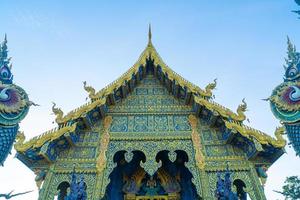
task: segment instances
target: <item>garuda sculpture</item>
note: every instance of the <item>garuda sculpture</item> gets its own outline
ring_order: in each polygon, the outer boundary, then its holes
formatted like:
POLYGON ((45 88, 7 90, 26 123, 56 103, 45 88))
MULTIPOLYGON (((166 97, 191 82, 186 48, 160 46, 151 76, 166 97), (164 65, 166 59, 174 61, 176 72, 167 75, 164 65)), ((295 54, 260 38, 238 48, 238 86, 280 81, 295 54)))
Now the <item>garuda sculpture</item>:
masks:
POLYGON ((286 132, 289 139, 298 156, 300 156, 300 53, 296 51, 296 48, 291 42, 288 37, 288 49, 286 61, 285 70, 284 82, 282 83, 274 89, 271 96, 268 100, 270 101, 271 109, 276 118, 278 118, 285 127, 286 132))

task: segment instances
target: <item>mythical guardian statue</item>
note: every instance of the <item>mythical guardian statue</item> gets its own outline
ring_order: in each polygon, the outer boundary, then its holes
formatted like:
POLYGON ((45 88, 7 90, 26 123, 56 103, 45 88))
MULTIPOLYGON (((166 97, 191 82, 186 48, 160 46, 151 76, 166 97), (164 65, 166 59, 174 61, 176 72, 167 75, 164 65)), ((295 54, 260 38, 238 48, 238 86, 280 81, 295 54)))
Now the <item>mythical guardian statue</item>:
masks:
POLYGON ((4 41, 0 46, 0 165, 4 166, 3 165, 7 157, 11 150, 17 134, 19 127, 19 123, 27 114, 30 106, 35 105, 33 102, 29 101, 28 96, 24 90, 20 87, 14 84, 13 83, 13 76, 11 72, 12 65, 10 63, 10 58, 8 58, 7 41, 6 34, 4 41))
POLYGON ((300 156, 300 53, 296 51, 296 47, 292 44, 288 37, 288 49, 286 61, 285 70, 284 82, 282 83, 273 90, 272 95, 267 99, 270 101, 271 109, 276 118, 278 118, 285 127, 286 132, 289 139, 298 156, 300 156))

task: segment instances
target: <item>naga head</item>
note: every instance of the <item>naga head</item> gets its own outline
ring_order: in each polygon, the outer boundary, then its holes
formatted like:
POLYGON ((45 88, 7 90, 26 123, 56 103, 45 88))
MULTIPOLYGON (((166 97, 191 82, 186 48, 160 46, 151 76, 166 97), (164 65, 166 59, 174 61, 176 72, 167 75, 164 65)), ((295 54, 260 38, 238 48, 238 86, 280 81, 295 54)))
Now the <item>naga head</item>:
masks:
POLYGON ((243 112, 244 113, 247 109, 247 103, 245 102, 245 98, 243 98, 242 102, 243 103, 239 105, 237 109, 238 114, 239 112, 243 112))
POLYGON ((300 78, 300 53, 296 51, 296 49, 295 45, 292 44, 289 38, 288 39, 288 45, 287 58, 285 59, 286 63, 284 66, 286 71, 285 72, 284 82, 291 81, 298 81, 300 78))
POLYGON ((64 113, 63 112, 61 109, 56 107, 56 103, 52 102, 53 106, 52 107, 52 111, 55 116, 56 116, 56 120, 57 122, 62 118, 64 113))
POLYGON ((211 83, 210 83, 205 87, 206 91, 210 91, 216 88, 217 84, 217 79, 213 79, 215 80, 211 83))
POLYGON ((300 120, 300 53, 296 51, 296 47, 291 42, 288 37, 288 45, 287 58, 285 59, 286 63, 285 68, 286 69, 285 73, 284 82, 282 83, 274 89, 270 98, 269 98, 271 105, 271 109, 275 116, 283 122, 292 123, 300 120))
POLYGON ((96 98, 96 91, 92 86, 88 86, 86 81, 83 82, 85 91, 87 91, 89 94, 89 98, 93 100, 94 99, 96 98))
POLYGON ((285 141, 282 136, 286 129, 287 135, 297 154, 300 155, 300 130, 299 126, 300 118, 300 53, 296 51, 296 47, 291 42, 289 37, 287 43, 288 45, 287 58, 285 59, 286 63, 284 66, 285 68, 285 73, 284 82, 279 85, 274 89, 270 98, 269 97, 272 112, 276 118, 280 120, 283 125, 284 125, 285 129, 281 128, 277 129, 275 133, 277 139, 285 146, 285 141))

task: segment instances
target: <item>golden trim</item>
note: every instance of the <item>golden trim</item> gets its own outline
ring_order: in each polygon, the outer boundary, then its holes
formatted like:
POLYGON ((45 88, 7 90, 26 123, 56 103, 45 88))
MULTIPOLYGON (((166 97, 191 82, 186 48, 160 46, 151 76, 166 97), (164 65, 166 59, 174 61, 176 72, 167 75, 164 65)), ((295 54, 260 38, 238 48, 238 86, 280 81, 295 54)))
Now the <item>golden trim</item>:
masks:
POLYGON ((253 137, 261 144, 269 144, 273 146, 278 148, 282 148, 285 147, 286 143, 286 140, 281 136, 283 135, 285 131, 284 127, 280 127, 276 129, 275 133, 276 139, 275 139, 268 135, 262 132, 244 125, 241 125, 237 123, 225 121, 225 125, 228 129, 233 130, 234 130, 234 133, 238 132, 243 136, 247 138, 252 139, 251 137, 253 137))
POLYGON ((245 157, 243 156, 225 156, 219 157, 213 156, 215 157, 206 157, 206 161, 226 161, 230 160, 235 161, 244 161, 245 159, 245 157))
POLYGON ((92 102, 89 102, 74 110, 70 112, 66 115, 65 116, 60 118, 56 118, 56 122, 59 123, 66 123, 67 121, 76 119, 92 110, 93 109, 98 106, 104 105, 106 102, 106 98, 102 98, 92 102))
POLYGON ((220 105, 215 102, 206 100, 206 99, 194 95, 194 101, 199 104, 206 107, 209 110, 213 112, 218 112, 222 117, 229 118, 233 119, 233 120, 241 122, 245 120, 246 118, 246 117, 244 113, 246 111, 247 107, 247 105, 244 99, 242 100, 242 104, 239 105, 237 109, 237 114, 233 112, 229 109, 224 107, 225 106, 220 105))
MULTIPOLYGON (((84 173, 86 174, 91 173, 95 173, 98 172, 94 169, 78 168, 76 168, 76 173, 84 173)), ((68 173, 69 174, 73 172, 73 169, 64 169, 60 168, 58 169, 54 169, 53 172, 57 173, 64 174, 68 173)))
MULTIPOLYGON (((149 136, 144 136, 136 137, 134 136, 135 134, 131 136, 129 136, 130 133, 127 134, 129 135, 125 137, 123 136, 115 136, 117 135, 115 131, 114 133, 111 133, 111 135, 110 140, 119 141, 123 141, 121 140, 128 141, 147 141, 160 140, 158 141, 165 140, 190 140, 191 138, 192 137, 188 135, 184 136, 177 135, 171 136, 155 136, 157 135, 149 136)), ((188 132, 183 132, 186 133, 190 133, 188 132)), ((151 135, 151 133, 148 134, 151 135)))
POLYGON ((197 127, 198 119, 193 115, 189 115, 189 121, 191 125, 192 129, 192 135, 191 135, 194 148, 195 152, 195 158, 197 167, 201 170, 204 169, 205 165, 205 158, 202 152, 202 146, 201 142, 200 137, 197 131, 197 127))
POLYGON ((14 147, 17 152, 24 152, 30 148, 37 148, 41 147, 44 143, 48 141, 52 141, 60 137, 66 133, 69 132, 74 132, 77 126, 77 123, 75 123, 70 126, 65 126, 58 129, 58 128, 53 129, 42 134, 33 138, 26 142, 24 142, 25 140, 25 136, 23 132, 19 132, 16 138, 17 142, 15 143, 14 147))
POLYGON ((99 155, 97 159, 97 165, 96 163, 97 172, 100 173, 103 171, 106 166, 106 162, 107 158, 106 157, 106 153, 110 139, 109 129, 112 122, 112 117, 110 116, 106 116, 104 120, 104 126, 103 124, 104 130, 104 132, 101 139, 100 148, 99 152, 100 151, 99 155))

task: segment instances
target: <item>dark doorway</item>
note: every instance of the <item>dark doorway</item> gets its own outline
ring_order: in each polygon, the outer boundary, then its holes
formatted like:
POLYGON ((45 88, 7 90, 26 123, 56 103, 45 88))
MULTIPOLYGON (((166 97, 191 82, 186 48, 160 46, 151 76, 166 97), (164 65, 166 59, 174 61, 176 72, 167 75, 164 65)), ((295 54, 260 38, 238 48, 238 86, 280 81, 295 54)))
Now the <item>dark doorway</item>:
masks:
POLYGON ((57 199, 60 200, 64 200, 67 195, 67 191, 70 186, 71 185, 67 182, 66 181, 62 182, 58 185, 57 190, 59 190, 58 196, 57 199))

